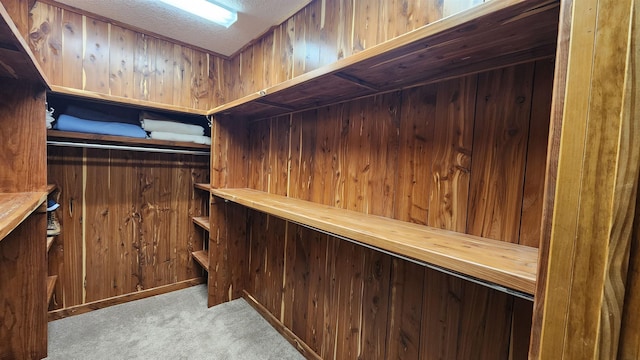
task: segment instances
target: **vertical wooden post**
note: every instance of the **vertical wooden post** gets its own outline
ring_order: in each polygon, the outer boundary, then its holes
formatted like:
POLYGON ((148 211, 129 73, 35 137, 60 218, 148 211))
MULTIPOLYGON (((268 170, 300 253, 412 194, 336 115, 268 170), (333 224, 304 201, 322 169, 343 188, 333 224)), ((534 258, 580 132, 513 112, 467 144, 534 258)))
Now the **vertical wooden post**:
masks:
POLYGON ((639 80, 637 66, 638 0, 585 0, 573 2, 573 16, 568 57, 570 64, 567 73, 554 209, 550 240, 546 283, 537 293, 544 302, 542 321, 534 323, 534 333, 540 329, 540 340, 537 355, 542 359, 589 359, 593 358, 612 359, 617 357, 632 229, 636 205, 640 148, 636 141, 640 132, 640 118, 637 114, 640 101, 637 95, 639 80))

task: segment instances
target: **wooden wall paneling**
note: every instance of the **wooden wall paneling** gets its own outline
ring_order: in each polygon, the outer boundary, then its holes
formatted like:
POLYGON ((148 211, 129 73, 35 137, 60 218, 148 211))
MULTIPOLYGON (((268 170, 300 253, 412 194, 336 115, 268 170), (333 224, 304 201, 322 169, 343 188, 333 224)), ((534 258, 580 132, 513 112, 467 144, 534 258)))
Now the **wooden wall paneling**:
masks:
POLYGON ((239 85, 239 90, 240 94, 248 94, 257 90, 254 87, 253 58, 253 45, 240 52, 239 56, 239 69, 237 77, 237 82, 239 85))
POLYGON ((430 173, 433 184, 430 189, 428 208, 428 225, 440 228, 461 232, 466 230, 472 154, 477 84, 477 76, 473 75, 444 82, 437 84, 437 102, 435 120, 432 169, 430 173))
POLYGON ((44 236, 46 225, 46 214, 35 214, 31 215, 0 242, 0 345, 0 357, 4 359, 40 359, 47 356, 47 324, 46 313, 47 309, 46 294, 46 248, 44 236))
POLYGON ((41 67, 51 82, 58 84, 63 82, 63 65, 61 61, 63 54, 63 45, 62 36, 63 28, 62 9, 43 3, 37 3, 29 13, 29 35, 26 39, 29 41, 29 45, 37 59, 41 67))
POLYGON ((337 22, 339 14, 333 6, 336 0, 320 0, 313 3, 320 5, 320 31, 314 40, 317 41, 319 48, 319 66, 324 66, 332 63, 345 56, 338 50, 337 31, 337 22))
MULTIPOLYGON (((110 288, 109 296, 117 296, 137 291, 137 280, 131 275, 135 273, 137 260, 134 248, 134 242, 141 229, 138 203, 139 189, 140 184, 137 180, 137 170, 142 164, 134 152, 113 150, 109 152, 110 157, 107 170, 109 174, 107 195, 108 199, 106 212, 109 219, 108 230, 103 236, 102 241, 107 241, 109 245, 108 251, 103 257, 109 261, 108 267, 111 271, 102 275, 110 288)), ((87 182, 89 189, 93 188, 92 183, 87 182)), ((92 273, 94 269, 88 269, 86 273, 92 273)))
POLYGON ((274 27, 263 36, 260 40, 262 43, 262 47, 261 45, 262 52, 260 56, 263 69, 262 70, 261 83, 263 88, 267 88, 278 84, 274 78, 274 74, 276 58, 274 53, 274 49, 276 38, 275 34, 277 27, 274 27))
POLYGON ((134 57, 137 41, 136 34, 132 31, 112 24, 110 30, 109 64, 110 68, 109 83, 109 90, 111 95, 128 98, 132 98, 134 94, 134 57))
POLYGON ((154 89, 155 81, 155 63, 157 39, 151 37, 145 34, 140 33, 136 33, 136 41, 134 51, 134 95, 136 99, 143 100, 151 100, 150 93, 154 89))
POLYGON ((389 321, 389 299, 392 256, 377 251, 366 249, 364 252, 364 264, 362 272, 363 290, 361 308, 360 337, 360 350, 359 357, 365 359, 380 359, 385 357, 386 353, 386 343, 387 329, 389 321))
POLYGON ((291 114, 291 120, 290 137, 291 145, 289 187, 288 196, 299 199, 320 202, 321 195, 314 197, 313 194, 318 193, 317 189, 318 185, 322 184, 321 179, 317 181, 312 181, 313 172, 318 164, 319 158, 318 154, 320 150, 316 148, 318 146, 317 137, 317 110, 311 110, 303 112, 291 114))
POLYGON ((286 221, 260 212, 250 211, 249 238, 250 243, 249 266, 249 275, 247 291, 277 318, 281 318, 284 266, 284 254, 286 231, 286 221))
POLYGON ((283 305, 282 323, 298 335, 316 354, 321 354, 323 350, 323 340, 326 329, 324 321, 325 305, 325 288, 327 284, 326 271, 325 267, 328 261, 327 256, 327 248, 328 236, 293 223, 288 223, 285 270, 285 285, 283 295, 283 305))
POLYGON ((267 192, 269 191, 270 159, 269 148, 270 150, 271 123, 268 119, 250 124, 251 128, 249 132, 250 136, 249 140, 249 144, 251 144, 249 162, 248 160, 249 172, 249 188, 267 192))
POLYGON ((63 10, 62 13, 63 28, 62 33, 62 86, 78 89, 83 89, 83 74, 84 44, 83 34, 84 30, 83 21, 83 16, 70 11, 63 10))
POLYGON ((293 66, 292 77, 298 76, 306 72, 307 48, 310 45, 307 41, 307 27, 310 17, 308 17, 306 12, 307 8, 305 7, 293 16, 294 24, 293 29, 289 29, 289 36, 291 36, 293 44, 293 66))
POLYGON ((400 128, 400 139, 397 175, 397 183, 394 187, 396 192, 394 218, 405 221, 426 225, 429 213, 429 195, 432 179, 429 174, 432 164, 434 137, 434 129, 436 110, 437 87, 432 86, 406 90, 402 92, 402 102, 400 128))
POLYGON ((264 58, 264 48, 266 45, 264 40, 265 40, 266 35, 254 42, 253 46, 252 55, 252 66, 253 88, 256 91, 258 91, 265 88, 265 69, 268 69, 268 65, 264 58))
POLYGON ((618 351, 629 251, 635 213, 640 155, 632 140, 637 137, 638 119, 632 115, 637 112, 638 100, 637 51, 638 3, 633 1, 600 1, 573 2, 573 20, 569 53, 572 60, 567 72, 567 78, 555 202, 548 264, 548 275, 544 292, 545 306, 541 329, 540 358, 551 356, 562 358, 612 358, 619 356, 618 351))
POLYGON ((425 271, 424 267, 401 259, 391 258, 390 290, 386 346, 386 359, 419 359, 420 350, 422 319, 422 311, 424 295, 424 277, 425 271))
POLYGON ((197 50, 193 50, 192 55, 191 91, 192 100, 193 102, 190 107, 206 110, 212 109, 211 102, 213 85, 213 80, 209 73, 210 68, 209 65, 209 55, 197 50))
POLYGON ((192 102, 191 95, 191 82, 192 60, 192 49, 180 45, 174 44, 174 65, 175 67, 173 71, 174 76, 173 87, 173 94, 174 104, 182 106, 190 106, 192 102))
POLYGON ((56 290, 58 307, 67 307, 82 304, 84 288, 83 261, 84 236, 82 223, 84 198, 83 181, 83 174, 84 162, 83 149, 73 148, 48 147, 48 181, 54 183, 58 186, 60 208, 56 211, 62 230, 49 254, 51 264, 59 262, 59 254, 62 254, 62 268, 58 275, 59 284, 56 288, 63 291, 61 297, 56 290))
POLYGON ((618 358, 621 359, 631 359, 640 357, 640 323, 637 322, 634 315, 640 312, 640 277, 640 254, 639 250, 640 242, 640 197, 636 197, 636 203, 633 236, 631 241, 630 256, 627 281, 621 325, 618 358))
POLYGON ((41 121, 45 116, 45 103, 44 89, 37 85, 13 79, 2 79, 4 86, 0 87, 0 139, 2 139, 2 150, 0 154, 0 164, 4 170, 0 174, 0 192, 15 192, 46 191, 46 151, 45 144, 46 138, 45 129, 41 121))
POLYGON ((48 310, 54 310, 62 308, 63 306, 64 293, 61 279, 64 273, 64 248, 59 236, 55 238, 53 243, 47 254, 47 275, 52 276, 54 275, 58 277, 51 301, 48 305, 48 310))
POLYGON ((353 7, 353 12, 354 16, 352 33, 353 39, 353 53, 356 53, 368 48, 378 43, 378 31, 377 31, 379 24, 379 13, 381 10, 381 5, 378 1, 372 0, 362 1, 354 2, 353 7))
POLYGON ((313 1, 305 9, 307 21, 305 28, 305 41, 306 45, 305 68, 307 72, 317 69, 321 66, 320 57, 320 47, 318 44, 321 34, 322 9, 320 1, 313 1))
POLYGON ((174 65, 173 61, 174 51, 174 44, 165 40, 155 39, 156 49, 155 59, 151 57, 150 62, 156 61, 149 75, 155 77, 154 86, 149 88, 149 99, 154 102, 168 104, 174 104, 173 94, 174 82, 174 65))
POLYGON ((332 14, 337 20, 337 41, 338 59, 347 57, 353 54, 353 21, 354 10, 352 1, 346 0, 335 0, 337 4, 330 6, 332 12, 337 12, 337 16, 332 14))
POLYGON ((268 192, 270 193, 287 196, 289 191, 290 181, 289 176, 291 152, 290 147, 291 140, 290 136, 291 122, 291 115, 285 115, 280 117, 270 118, 270 124, 269 157, 268 192))
POLYGON ((530 63, 480 74, 478 81, 478 101, 476 109, 476 115, 473 150, 475 155, 472 160, 468 222, 467 229, 470 234, 511 242, 518 242, 519 220, 521 212, 526 150, 528 138, 534 64, 530 63))
MULTIPOLYGON (((316 152, 312 156, 311 163, 313 164, 311 175, 308 181, 310 187, 311 201, 339 207, 343 206, 341 202, 343 198, 346 173, 343 168, 346 161, 344 154, 344 137, 347 130, 341 126, 341 118, 344 107, 343 103, 332 106, 319 109, 317 113, 315 144, 316 152)), ((312 120, 304 121, 303 127, 310 126, 312 132, 314 124, 312 120)), ((312 140, 305 140, 303 132, 302 145, 303 151, 306 144, 310 146, 312 140)), ((291 172, 297 171, 292 165, 291 172)))
POLYGON ((378 43, 386 41, 430 23, 443 18, 443 4, 451 1, 439 1, 435 0, 423 1, 387 1, 383 0, 379 1, 380 11, 378 25, 378 43))
POLYGON ((535 75, 533 85, 532 104, 525 174, 519 244, 538 247, 541 235, 540 231, 542 219, 542 210, 544 199, 544 187, 547 153, 547 149, 552 95, 553 77, 553 60, 542 60, 535 63, 535 75))
POLYGON ((115 244, 113 244, 113 235, 109 223, 113 216, 111 212, 113 204, 109 203, 110 189, 109 172, 110 150, 86 149, 86 167, 83 187, 85 191, 84 204, 85 204, 83 220, 83 227, 85 231, 85 243, 84 260, 86 269, 85 280, 85 295, 82 302, 89 302, 106 298, 112 296, 111 288, 109 279, 113 274, 109 266, 109 257, 114 256, 115 244), (86 193, 87 186, 92 190, 86 193))
POLYGON ((99 20, 89 18, 83 16, 84 36, 83 77, 83 90, 93 91, 105 94, 109 94, 109 42, 110 24, 99 20))
POLYGON ((372 105, 372 98, 365 98, 367 99, 357 100, 344 104, 344 111, 340 119, 342 131, 341 136, 341 142, 339 150, 339 164, 338 171, 345 173, 345 179, 344 192, 343 196, 336 196, 337 200, 341 201, 340 206, 349 210, 367 213, 369 210, 367 204, 368 198, 366 198, 369 175, 371 168, 370 158, 371 148, 371 133, 369 125, 372 121, 368 118, 371 114, 365 111, 372 105))

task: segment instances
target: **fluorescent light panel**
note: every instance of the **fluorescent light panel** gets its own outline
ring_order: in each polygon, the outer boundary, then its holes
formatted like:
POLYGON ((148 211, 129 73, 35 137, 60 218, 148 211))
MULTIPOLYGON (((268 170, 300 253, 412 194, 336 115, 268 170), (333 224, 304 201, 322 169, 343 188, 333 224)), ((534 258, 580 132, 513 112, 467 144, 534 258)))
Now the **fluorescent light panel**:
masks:
POLYGON ((237 12, 228 9, 224 7, 205 0, 159 0, 162 2, 193 14, 226 27, 228 28, 229 26, 237 21, 237 12))

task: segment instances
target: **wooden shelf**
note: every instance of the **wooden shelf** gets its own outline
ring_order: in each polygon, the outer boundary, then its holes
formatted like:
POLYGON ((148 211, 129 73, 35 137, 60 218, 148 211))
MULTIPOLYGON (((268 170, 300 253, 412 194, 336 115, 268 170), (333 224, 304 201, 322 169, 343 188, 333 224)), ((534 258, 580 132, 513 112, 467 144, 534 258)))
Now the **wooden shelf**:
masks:
POLYGON ((559 1, 541 0, 492 0, 455 15, 442 19, 333 63, 213 109, 208 113, 224 116, 262 118, 321 106, 379 93, 415 86, 519 63, 555 56, 559 13, 559 1))
POLYGON ((207 231, 209 231, 210 227, 209 222, 209 217, 205 216, 201 216, 203 217, 193 217, 193 219, 192 219, 194 223, 202 228, 207 231))
POLYGON ((208 271, 209 269, 209 261, 208 252, 205 250, 202 250, 198 251, 192 252, 192 255, 196 262, 198 262, 204 269, 208 271))
POLYGON ((0 77, 34 81, 47 85, 48 81, 34 55, 13 21, 4 6, 0 2, 0 59, 3 59, 0 63, 0 77))
POLYGON ((209 192, 211 189, 211 185, 207 183, 197 183, 193 185, 195 186, 195 188, 209 192))
POLYGON ((48 184, 47 187, 47 193, 50 194, 56 190, 57 188, 58 187, 54 184, 48 184))
POLYGON ((49 252, 50 249, 54 241, 56 236, 48 236, 46 239, 47 252, 49 252))
POLYGON ((47 140, 68 141, 79 143, 101 144, 124 145, 146 147, 157 147, 169 149, 191 149, 209 151, 210 147, 209 145, 186 142, 171 141, 151 139, 134 138, 121 136, 102 135, 96 134, 83 133, 52 130, 47 130, 47 140))
POLYGON ((45 201, 47 196, 47 192, 23 192, 21 193, 0 193, 0 241, 21 223, 45 201))
POLYGON ((77 89, 54 85, 50 85, 51 93, 56 95, 87 99, 111 104, 120 105, 124 104, 143 109, 154 110, 159 110, 163 112, 172 111, 170 112, 183 113, 197 115, 207 115, 208 111, 173 105, 158 103, 130 98, 77 89))
POLYGON ((48 276, 47 279, 47 283, 46 287, 47 291, 47 304, 50 303, 55 287, 57 280, 57 275, 53 275, 55 276, 48 276))
POLYGON ((408 258, 477 280, 490 286, 494 284, 528 294, 533 294, 535 289, 538 253, 536 248, 478 237, 401 221, 337 208, 306 201, 266 193, 250 189, 212 189, 213 195, 271 215, 331 234, 402 257, 408 258))

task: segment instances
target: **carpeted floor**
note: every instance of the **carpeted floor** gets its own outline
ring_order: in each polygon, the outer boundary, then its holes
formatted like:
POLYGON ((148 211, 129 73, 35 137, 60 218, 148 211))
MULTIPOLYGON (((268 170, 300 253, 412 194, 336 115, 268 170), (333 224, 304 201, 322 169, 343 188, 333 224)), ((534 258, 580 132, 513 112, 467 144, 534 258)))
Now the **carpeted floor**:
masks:
POLYGON ((302 355, 274 329, 244 300, 240 299, 210 308, 206 306, 207 300, 206 285, 202 285, 115 306, 55 321, 49 323, 49 359, 96 359, 205 359, 228 360, 277 359, 303 359, 302 355))

